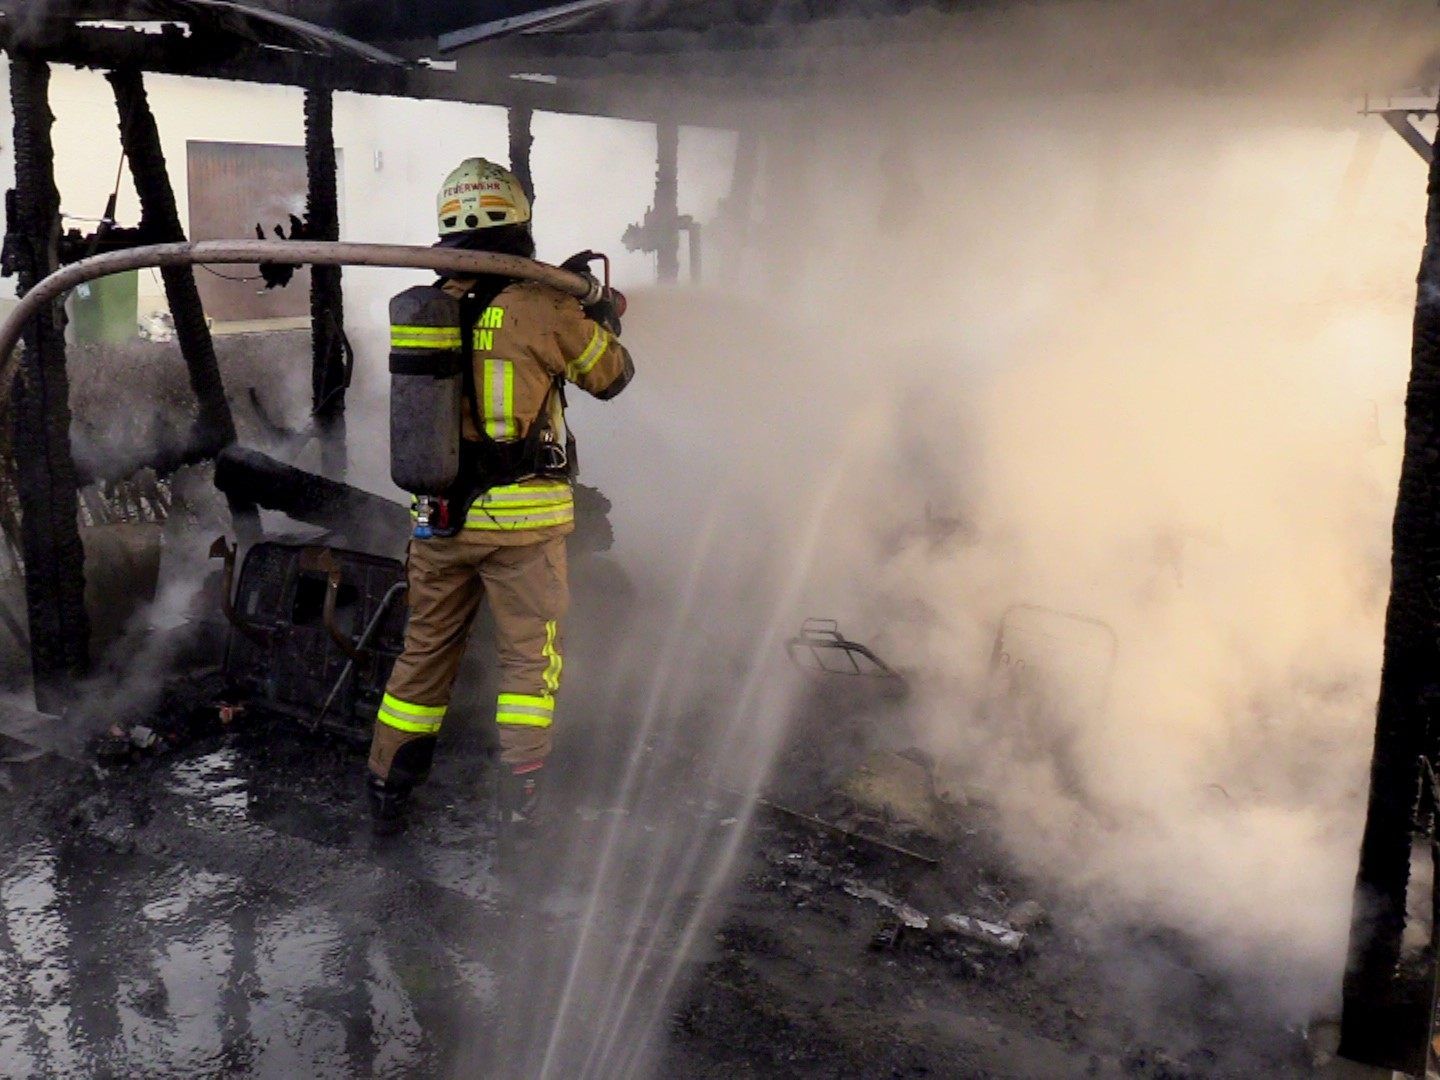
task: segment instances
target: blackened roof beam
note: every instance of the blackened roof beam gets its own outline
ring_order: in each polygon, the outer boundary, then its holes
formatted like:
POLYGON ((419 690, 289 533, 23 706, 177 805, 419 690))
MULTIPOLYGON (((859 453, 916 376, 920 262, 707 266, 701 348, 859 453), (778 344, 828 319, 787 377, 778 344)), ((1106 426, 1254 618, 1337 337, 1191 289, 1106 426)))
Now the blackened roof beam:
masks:
POLYGON ((955 14, 1007 7, 1027 0, 574 0, 565 4, 554 0, 512 4, 513 12, 440 35, 441 51, 502 37, 560 32, 589 34, 620 33, 705 33, 722 31, 791 30, 841 20, 888 20, 922 11, 955 14))
POLYGON ((108 67, 134 66, 162 72, 305 85, 338 81, 367 89, 378 75, 402 76, 409 65, 403 60, 366 43, 283 14, 256 9, 226 0, 51 0, 37 10, 32 0, 0 0, 0 45, 10 51, 83 66, 108 67), (158 33, 124 25, 134 23, 161 27, 158 33))
POLYGON ((528 33, 559 27, 570 27, 587 16, 603 10, 617 7, 626 0, 571 0, 571 2, 554 4, 534 10, 513 15, 441 35, 438 42, 441 53, 481 42, 520 33, 528 33))

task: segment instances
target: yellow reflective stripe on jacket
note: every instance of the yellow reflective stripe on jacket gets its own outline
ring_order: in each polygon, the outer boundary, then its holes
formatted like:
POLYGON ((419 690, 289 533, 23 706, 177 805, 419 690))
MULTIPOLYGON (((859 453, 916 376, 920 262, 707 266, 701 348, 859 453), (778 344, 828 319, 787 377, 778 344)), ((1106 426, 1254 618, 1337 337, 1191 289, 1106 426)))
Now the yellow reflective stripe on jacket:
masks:
POLYGON ((541 654, 549 661, 543 676, 546 687, 552 695, 558 690, 563 666, 563 659, 555 647, 558 629, 557 621, 552 620, 546 622, 546 642, 541 654))
POLYGON ((573 494, 568 483, 562 480, 542 483, 508 485, 494 488, 484 493, 471 505, 465 528, 494 531, 506 531, 545 527, 570 523, 574 520, 573 494))
POLYGON ((610 333, 598 325, 589 343, 580 356, 567 365, 567 372, 572 382, 590 372, 609 347, 611 340, 610 333))
POLYGON ((391 347, 398 349, 432 349, 454 351, 461 348, 461 332, 459 327, 438 327, 399 325, 391 325, 391 347))
POLYGON ((390 727, 410 733, 431 734, 439 731, 447 711, 447 706, 425 706, 404 701, 387 693, 383 697, 377 716, 378 721, 390 727))
POLYGON ((508 361, 488 359, 483 362, 482 399, 482 414, 487 434, 492 438, 502 440, 518 437, 518 427, 514 415, 514 365, 508 361))
POLYGON ((550 695, 536 696, 503 693, 498 695, 497 702, 496 723, 502 725, 547 728, 553 724, 554 698, 550 695))

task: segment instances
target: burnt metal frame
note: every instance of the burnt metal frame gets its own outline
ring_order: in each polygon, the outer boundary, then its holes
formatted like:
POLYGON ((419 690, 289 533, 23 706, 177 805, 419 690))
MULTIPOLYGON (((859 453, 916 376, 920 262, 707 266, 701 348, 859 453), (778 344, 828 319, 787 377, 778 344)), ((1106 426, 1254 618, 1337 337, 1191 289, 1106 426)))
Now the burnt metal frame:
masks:
MULTIPOLYGON (((1110 686, 1119 654, 1119 636, 1112 624, 1094 617, 1031 603, 1016 603, 1007 608, 1002 615, 995 635, 990 663, 990 672, 992 679, 1011 662, 1005 650, 1006 631, 1011 627, 1015 615, 1026 612, 1036 613, 1098 630, 1105 636, 1108 646, 1105 663, 1106 679, 1105 690, 1096 706, 1103 711, 1109 699, 1110 686)), ((1053 633, 1044 636, 1057 640, 1066 640, 1053 633)))
POLYGON ((807 673, 890 680, 903 684, 904 678, 868 647, 845 638, 840 631, 836 619, 807 618, 803 623, 799 634, 786 642, 787 654, 794 665, 807 673), (838 652, 849 661, 851 670, 828 667, 821 658, 823 652, 838 652), (807 651, 815 662, 814 668, 803 664, 798 658, 807 651), (869 671, 856 660, 857 656, 864 658, 871 666, 869 671))

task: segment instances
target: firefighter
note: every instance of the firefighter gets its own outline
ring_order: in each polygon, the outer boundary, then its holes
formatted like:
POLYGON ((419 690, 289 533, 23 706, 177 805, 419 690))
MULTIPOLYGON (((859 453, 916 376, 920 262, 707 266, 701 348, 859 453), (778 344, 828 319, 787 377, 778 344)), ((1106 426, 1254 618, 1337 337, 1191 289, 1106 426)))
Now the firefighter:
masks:
MULTIPOLYGON (((548 286, 504 278, 448 278, 401 293, 391 302, 391 374, 420 365, 452 362, 463 378, 458 478, 442 499, 417 499, 417 528, 408 553, 409 612, 404 651, 393 669, 377 717, 369 760, 368 791, 376 833, 384 835, 403 828, 409 795, 428 773, 471 626, 483 597, 493 614, 498 664, 499 783, 501 812, 522 831, 534 823, 563 670, 562 625, 568 602, 566 537, 575 527, 571 489, 575 445, 564 424, 566 381, 605 401, 618 395, 634 376, 633 360, 619 340, 620 320, 612 293, 590 306, 548 286)), ((449 174, 438 197, 440 245, 534 257, 530 203, 513 173, 474 157, 449 174)), ((392 399, 392 470, 400 480, 394 456, 411 431, 428 438, 427 417, 395 413, 392 399)), ((586 269, 588 252, 565 263, 566 269, 586 269)))

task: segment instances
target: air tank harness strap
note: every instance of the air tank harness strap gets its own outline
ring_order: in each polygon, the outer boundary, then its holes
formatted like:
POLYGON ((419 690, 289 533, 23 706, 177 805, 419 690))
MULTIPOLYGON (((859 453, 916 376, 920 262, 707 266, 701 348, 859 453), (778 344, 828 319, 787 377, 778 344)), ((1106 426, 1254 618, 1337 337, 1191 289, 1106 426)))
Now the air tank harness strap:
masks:
POLYGON ((482 444, 496 441, 491 438, 480 414, 478 389, 474 372, 475 330, 481 316, 509 283, 506 279, 488 276, 479 280, 460 297, 460 312, 461 316, 460 343, 463 360, 461 370, 464 394, 469 404, 471 420, 482 444))
POLYGON ((547 430, 553 401, 558 393, 562 409, 566 406, 563 376, 554 378, 537 414, 518 443, 502 442, 491 436, 480 412, 480 396, 475 377, 475 329, 481 317, 508 283, 502 279, 490 279, 461 296, 461 372, 465 397, 469 404, 471 422, 478 436, 478 453, 465 453, 466 447, 462 442, 462 467, 471 462, 478 466, 478 474, 462 475, 460 482, 463 486, 480 485, 476 494, 496 485, 513 483, 530 476, 569 477, 569 459, 546 461, 544 435, 547 430))

